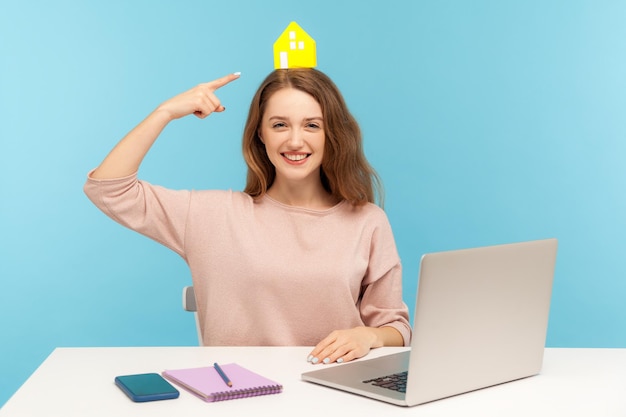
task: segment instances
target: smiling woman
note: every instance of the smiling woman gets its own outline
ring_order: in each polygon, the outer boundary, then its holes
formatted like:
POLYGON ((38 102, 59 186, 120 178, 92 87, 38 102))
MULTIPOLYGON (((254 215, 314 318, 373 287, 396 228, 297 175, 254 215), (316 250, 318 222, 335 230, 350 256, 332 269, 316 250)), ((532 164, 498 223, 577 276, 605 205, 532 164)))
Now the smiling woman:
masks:
POLYGON ((137 171, 144 157, 169 122, 191 114, 200 118, 225 111, 215 91, 240 78, 238 72, 195 87, 163 103, 118 143, 97 169, 91 172, 84 191, 98 207, 116 221, 165 245, 183 257, 191 270, 203 343, 210 345, 315 345, 308 358, 311 363, 345 362, 366 355, 371 348, 393 345, 408 345, 411 337, 407 308, 402 299, 402 268, 388 220, 382 209, 374 204, 376 176, 362 152, 360 129, 348 110, 338 89, 326 75, 314 69, 280 69, 271 73, 261 85, 252 101, 243 139, 243 153, 248 166, 248 182, 244 192, 208 190, 198 191, 173 191, 137 180, 137 171))

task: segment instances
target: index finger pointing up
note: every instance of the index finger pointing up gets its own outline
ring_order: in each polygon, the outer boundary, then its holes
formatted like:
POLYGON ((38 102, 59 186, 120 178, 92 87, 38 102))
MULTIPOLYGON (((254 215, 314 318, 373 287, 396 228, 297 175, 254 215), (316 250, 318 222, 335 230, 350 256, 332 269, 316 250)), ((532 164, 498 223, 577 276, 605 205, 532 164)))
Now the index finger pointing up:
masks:
POLYGON ((208 85, 215 90, 222 87, 231 82, 239 78, 241 74, 240 72, 234 72, 236 73, 229 74, 225 76, 209 82, 208 85))

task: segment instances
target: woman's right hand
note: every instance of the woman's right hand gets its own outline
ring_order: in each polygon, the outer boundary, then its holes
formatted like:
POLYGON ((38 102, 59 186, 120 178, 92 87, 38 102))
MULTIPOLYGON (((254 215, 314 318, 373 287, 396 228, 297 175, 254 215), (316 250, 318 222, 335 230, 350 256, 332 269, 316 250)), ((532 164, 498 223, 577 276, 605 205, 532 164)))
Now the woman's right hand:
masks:
POLYGON ((190 114, 193 114, 201 119, 205 118, 213 112, 221 112, 225 110, 215 92, 220 88, 235 80, 240 77, 240 73, 233 73, 215 80, 201 84, 162 103, 157 109, 157 111, 163 111, 167 113, 171 120, 181 118, 190 114))
POLYGON ((221 112, 224 108, 215 94, 216 90, 240 77, 239 73, 234 73, 204 84, 199 85, 164 102, 120 141, 100 164, 98 168, 91 173, 91 178, 100 179, 120 178, 137 172, 143 159, 166 125, 171 121, 188 115, 193 114, 200 118, 205 118, 214 111, 221 112))

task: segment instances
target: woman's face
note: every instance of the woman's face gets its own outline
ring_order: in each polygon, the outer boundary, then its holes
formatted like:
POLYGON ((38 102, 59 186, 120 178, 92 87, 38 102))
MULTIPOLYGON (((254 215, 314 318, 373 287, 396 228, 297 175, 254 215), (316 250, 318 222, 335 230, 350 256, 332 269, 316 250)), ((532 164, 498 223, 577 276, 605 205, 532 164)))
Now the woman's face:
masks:
POLYGON ((324 122, 321 108, 318 102, 310 95, 302 91, 291 88, 284 88, 276 92, 269 98, 261 121, 260 136, 266 148, 267 154, 276 171, 276 181, 296 182, 301 181, 320 181, 320 169, 322 162, 325 141, 324 122))

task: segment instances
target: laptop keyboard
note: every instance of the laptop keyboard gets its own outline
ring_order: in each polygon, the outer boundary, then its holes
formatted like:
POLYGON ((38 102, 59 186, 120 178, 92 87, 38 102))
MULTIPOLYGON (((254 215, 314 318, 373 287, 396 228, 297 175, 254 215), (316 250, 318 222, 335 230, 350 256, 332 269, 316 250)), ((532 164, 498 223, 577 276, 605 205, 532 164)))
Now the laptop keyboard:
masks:
POLYGON ((401 392, 406 394, 406 390, 408 371, 397 373, 390 375, 376 378, 364 381, 362 382, 369 384, 401 392))

